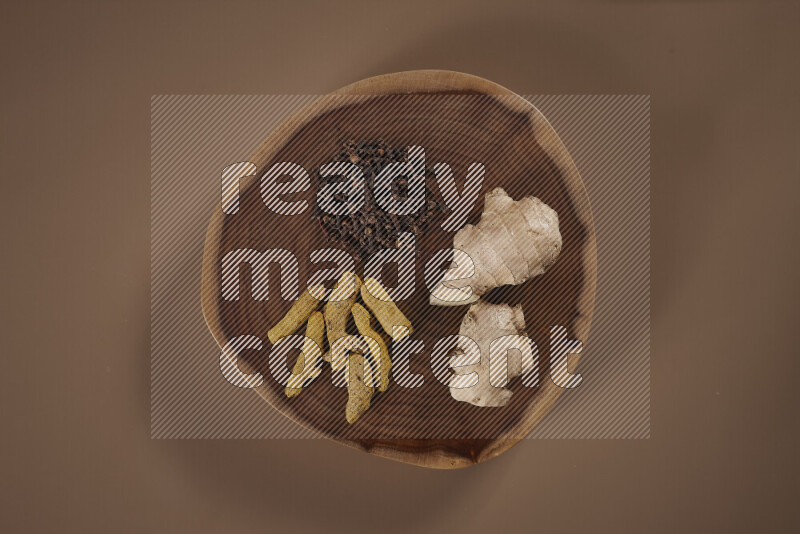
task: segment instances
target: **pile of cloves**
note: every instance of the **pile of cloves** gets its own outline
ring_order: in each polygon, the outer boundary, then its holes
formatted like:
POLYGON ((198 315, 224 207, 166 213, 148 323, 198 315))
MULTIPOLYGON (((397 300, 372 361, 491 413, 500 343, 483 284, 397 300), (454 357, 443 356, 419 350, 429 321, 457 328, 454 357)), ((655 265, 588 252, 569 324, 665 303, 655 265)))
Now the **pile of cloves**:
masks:
MULTIPOLYGON (((446 208, 441 198, 429 185, 436 179, 432 169, 425 168, 425 207, 410 215, 398 215, 385 212, 376 203, 373 191, 375 178, 387 164, 409 160, 407 148, 394 148, 387 146, 383 139, 357 142, 351 139, 343 142, 341 151, 332 157, 332 161, 353 163, 360 168, 364 175, 365 185, 365 204, 358 212, 348 215, 331 215, 323 212, 317 205, 312 213, 329 239, 344 246, 358 259, 365 259, 378 250, 385 248, 397 248, 399 233, 410 232, 418 239, 432 223, 438 224, 446 208)), ((396 200, 406 200, 408 193, 407 179, 400 177, 392 183, 392 197, 396 200)), ((330 181, 338 181, 337 177, 323 177, 318 171, 315 175, 317 189, 330 181)))

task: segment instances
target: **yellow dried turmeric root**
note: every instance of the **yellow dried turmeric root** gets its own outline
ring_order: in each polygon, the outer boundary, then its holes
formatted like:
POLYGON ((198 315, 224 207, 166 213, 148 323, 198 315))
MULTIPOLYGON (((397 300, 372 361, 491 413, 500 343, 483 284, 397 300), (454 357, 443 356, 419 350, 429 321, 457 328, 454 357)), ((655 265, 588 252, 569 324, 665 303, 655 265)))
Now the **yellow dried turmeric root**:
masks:
POLYGON ((383 392, 388 388, 389 382, 389 375, 391 364, 387 346, 381 335, 372 328, 370 315, 366 308, 355 302, 352 307, 353 318, 359 333, 366 338, 372 338, 377 344, 379 348, 379 354, 371 354, 376 361, 380 375, 379 391, 383 392))
POLYGON ((302 350, 296 361, 292 374, 285 389, 286 396, 290 398, 297 396, 301 393, 304 383, 308 380, 316 377, 322 372, 319 366, 322 356, 322 350, 324 335, 324 323, 323 314, 319 312, 314 312, 309 318, 302 350))
MULTIPOLYGON (((346 331, 346 327, 350 314, 351 309, 359 293, 361 282, 358 276, 354 272, 347 272, 343 273, 330 295, 328 302, 323 306, 323 311, 328 342, 329 347, 333 347, 336 340, 347 335, 346 331)), ((324 356, 326 361, 330 361, 330 352, 324 356)))
POLYGON ((368 384, 372 383, 370 364, 363 355, 356 353, 351 353, 347 367, 347 379, 348 399, 346 407, 346 419, 348 423, 352 424, 369 408, 372 396, 374 392, 374 388, 368 384))
POLYGON ((318 285, 307 288, 294 303, 283 318, 266 333, 269 340, 273 345, 277 344, 280 340, 294 333, 311 315, 316 310, 320 303, 320 299, 324 293, 324 287, 318 285))
POLYGON ((361 296, 363 301, 375 317, 380 324, 383 330, 395 341, 399 341, 413 332, 412 324, 404 315, 393 301, 385 289, 378 281, 373 278, 366 278, 361 288, 361 296))

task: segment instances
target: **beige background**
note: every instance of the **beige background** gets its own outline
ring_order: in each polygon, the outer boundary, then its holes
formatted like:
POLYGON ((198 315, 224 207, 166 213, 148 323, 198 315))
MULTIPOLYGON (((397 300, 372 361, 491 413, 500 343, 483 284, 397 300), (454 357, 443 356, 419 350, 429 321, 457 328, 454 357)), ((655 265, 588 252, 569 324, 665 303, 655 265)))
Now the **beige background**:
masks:
POLYGON ((0 13, 2 73, 3 262, 2 483, 0 529, 5 532, 194 532, 347 531, 495 531, 590 532, 793 531, 800 525, 797 509, 797 359, 793 339, 797 297, 798 93, 798 3, 698 2, 511 3, 502 1, 453 3, 229 2, 3 2, 0 13), (652 342, 652 438, 646 441, 529 440, 487 464, 455 472, 428 471, 387 461, 321 441, 150 441, 149 436, 149 103, 154 93, 323 93, 368 75, 417 68, 448 68, 484 76, 524 94, 645 93, 652 94, 652 342))

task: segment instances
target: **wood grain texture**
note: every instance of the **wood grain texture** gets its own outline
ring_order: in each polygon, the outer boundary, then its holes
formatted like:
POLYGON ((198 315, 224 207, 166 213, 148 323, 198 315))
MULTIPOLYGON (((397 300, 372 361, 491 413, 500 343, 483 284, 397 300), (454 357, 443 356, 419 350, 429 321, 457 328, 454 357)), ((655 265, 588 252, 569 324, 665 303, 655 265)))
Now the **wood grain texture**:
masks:
MULTIPOLYGON (((354 83, 317 100, 290 117, 264 141, 250 159, 262 171, 276 161, 295 161, 310 170, 329 160, 343 136, 365 139, 383 136, 390 144, 413 143, 427 147, 443 146, 431 161, 447 161, 456 170, 470 161, 480 161, 488 167, 483 192, 502 185, 514 199, 534 193, 558 212, 565 244, 560 258, 549 272, 520 286, 499 288, 486 296, 488 301, 522 303, 530 335, 540 348, 540 386, 535 389, 513 386, 512 404, 500 409, 478 408, 451 400, 446 387, 435 389, 405 389, 394 384, 354 426, 343 425, 344 393, 318 379, 296 399, 286 400, 279 385, 266 383, 255 390, 285 416, 336 441, 387 458, 432 468, 461 468, 501 455, 531 431, 549 411, 562 391, 547 378, 547 328, 556 324, 566 326, 572 338, 587 340, 591 321, 596 285, 596 243, 590 206, 580 176, 565 147, 541 113, 525 99, 494 83, 478 77, 450 71, 412 71, 374 77, 354 83), (397 98, 393 95, 474 95, 462 104, 437 107, 436 100, 397 98), (464 439, 423 439, 419 436, 436 426, 449 429, 464 439), (479 423, 491 429, 490 435, 471 435, 469 425, 479 423), (441 139, 459 140, 442 144, 441 139)), ((309 217, 292 226, 258 208, 257 178, 242 180, 241 211, 236 217, 224 216, 219 206, 213 213, 208 228, 203 259, 201 300, 204 316, 217 343, 223 346, 231 337, 245 333, 261 335, 285 313, 289 302, 225 302, 220 297, 220 257, 234 248, 289 248, 300 258, 302 281, 310 272, 306 259, 309 250, 328 246, 309 217)), ((456 333, 466 307, 436 309, 437 319, 431 321, 425 286, 418 283, 414 297, 400 304, 416 328, 415 337, 425 341, 427 355, 436 339, 456 333)), ((452 234, 434 231, 417 245, 422 256, 452 245, 452 234)), ((263 362, 245 360, 240 367, 266 372, 263 362)), ((474 222, 483 210, 482 193, 469 222, 474 222)))

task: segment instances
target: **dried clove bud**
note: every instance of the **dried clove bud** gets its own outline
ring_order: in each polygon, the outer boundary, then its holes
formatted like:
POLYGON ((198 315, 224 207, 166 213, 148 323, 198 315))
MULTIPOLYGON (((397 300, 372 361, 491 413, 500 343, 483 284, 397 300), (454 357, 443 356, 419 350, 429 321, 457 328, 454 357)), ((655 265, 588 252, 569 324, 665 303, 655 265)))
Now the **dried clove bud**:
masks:
MULTIPOLYGON (((358 258, 365 258, 382 247, 393 248, 397 246, 397 237, 404 232, 411 232, 418 236, 424 234, 432 219, 447 211, 445 205, 433 192, 428 184, 428 178, 433 179, 434 175, 431 168, 425 170, 426 179, 425 188, 426 205, 417 213, 401 217, 385 212, 376 203, 373 190, 376 176, 390 163, 409 160, 407 148, 395 148, 387 146, 382 139, 357 141, 352 138, 341 142, 341 150, 332 157, 333 161, 349 161, 361 169, 366 187, 364 205, 360 211, 350 216, 331 216, 317 209, 312 212, 312 217, 317 218, 323 230, 328 238, 346 247, 358 258)), ((405 200, 408 196, 408 180, 400 176, 392 185, 390 193, 394 200, 405 200)), ((315 173, 314 180, 318 188, 339 178, 333 177, 324 177, 319 173, 315 173)), ((339 191, 334 198, 339 202, 345 202, 348 198, 348 193, 339 191)))

